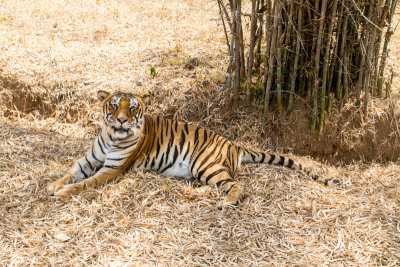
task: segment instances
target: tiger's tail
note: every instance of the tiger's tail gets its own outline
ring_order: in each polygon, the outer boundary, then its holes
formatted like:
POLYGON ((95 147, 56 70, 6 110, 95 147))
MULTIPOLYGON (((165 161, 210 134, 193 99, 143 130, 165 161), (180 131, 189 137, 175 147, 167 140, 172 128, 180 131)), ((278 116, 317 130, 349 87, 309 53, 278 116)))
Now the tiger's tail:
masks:
POLYGON ((337 184, 340 182, 336 179, 332 180, 328 180, 322 181, 319 176, 313 173, 308 169, 303 167, 302 165, 295 162, 294 160, 284 156, 262 152, 258 152, 243 148, 240 157, 242 163, 267 163, 271 165, 282 166, 286 167, 293 170, 298 171, 313 179, 315 181, 322 183, 327 186, 333 184, 337 184))

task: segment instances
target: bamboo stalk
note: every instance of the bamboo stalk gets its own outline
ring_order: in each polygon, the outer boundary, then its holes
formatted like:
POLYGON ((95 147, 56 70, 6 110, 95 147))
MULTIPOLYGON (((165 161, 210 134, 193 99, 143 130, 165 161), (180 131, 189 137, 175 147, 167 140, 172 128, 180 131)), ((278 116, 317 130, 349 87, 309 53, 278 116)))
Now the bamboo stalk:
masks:
POLYGON ((230 47, 229 40, 226 27, 223 13, 221 5, 221 0, 219 0, 218 3, 221 19, 223 26, 225 36, 226 40, 226 43, 229 51, 230 47))
MULTIPOLYGON (((365 84, 366 72, 365 64, 367 53, 367 47, 369 43, 369 39, 370 35, 369 32, 364 29, 361 35, 365 37, 361 39, 365 41, 361 42, 361 62, 359 66, 359 72, 357 84, 357 88, 356 101, 355 103, 357 107, 359 107, 361 103, 361 91, 365 84)), ((373 9, 369 7, 367 18, 371 18, 372 13, 373 9)))
MULTIPOLYGON (((257 14, 257 15, 259 22, 259 27, 257 37, 257 41, 256 48, 257 46, 256 53, 256 58, 255 67, 256 73, 259 73, 260 72, 261 60, 261 50, 263 31, 264 24, 263 17, 264 17, 263 14, 257 14)), ((264 4, 264 0, 258 0, 257 2, 257 6, 256 10, 258 11, 260 7, 260 4, 263 8, 264 4)))
POLYGON ((269 99, 273 76, 273 71, 274 67, 273 62, 275 54, 275 48, 277 36, 276 32, 278 21, 278 8, 279 2, 275 2, 273 14, 274 14, 273 25, 271 41, 270 48, 269 63, 268 61, 267 81, 265 84, 265 89, 264 110, 264 122, 267 123, 269 119, 269 114, 268 110, 269 106, 269 99))
MULTIPOLYGON (((349 16, 344 14, 343 13, 344 20, 342 24, 343 24, 341 32, 341 41, 339 55, 339 60, 345 58, 345 50, 347 38, 347 32, 348 22, 349 16)), ((336 91, 335 89, 336 95, 336 99, 340 100, 341 102, 342 98, 342 83, 341 85, 343 67, 348 68, 346 64, 343 59, 343 62, 339 62, 338 68, 338 73, 336 83, 336 91)), ((342 6, 346 5, 343 1, 342 6)), ((346 96, 347 98, 348 94, 347 92, 346 96)), ((343 83, 344 85, 344 80, 343 83)))
POLYGON ((246 102, 250 104, 251 96, 252 75, 252 74, 254 58, 254 54, 255 38, 257 24, 256 11, 256 0, 252 0, 252 8, 251 21, 250 42, 249 54, 247 64, 247 79, 246 86, 247 84, 246 93, 246 102))
POLYGON ((322 86, 320 104, 321 108, 320 109, 320 114, 319 127, 318 131, 321 135, 323 132, 325 117, 325 106, 326 102, 325 95, 326 97, 327 79, 327 74, 329 65, 329 61, 330 49, 329 49, 332 38, 333 28, 334 28, 336 15, 337 7, 338 0, 333 0, 333 5, 332 9, 331 18, 329 25, 326 43, 327 47, 325 51, 324 62, 323 71, 322 86))
POLYGON ((378 25, 381 29, 379 34, 378 37, 377 45, 375 47, 375 53, 374 57, 376 60, 375 64, 374 79, 374 85, 372 85, 377 87, 377 95, 382 98, 382 90, 379 90, 378 84, 379 58, 379 54, 380 48, 382 44, 383 35, 384 31, 383 30, 386 18, 387 18, 389 12, 390 6, 390 1, 392 0, 386 0, 383 7, 382 6, 382 11, 378 25))
MULTIPOLYGON (((277 68, 276 81, 277 95, 276 93, 277 99, 277 105, 278 113, 281 114, 282 112, 282 64, 281 45, 279 42, 277 45, 276 51, 277 57, 277 68)), ((277 32, 277 36, 278 38, 282 35, 281 34, 282 25, 280 25, 280 20, 278 17, 279 22, 277 32)))
POLYGON ((349 99, 349 87, 355 74, 353 74, 355 68, 359 70, 359 65, 353 67, 354 56, 356 58, 356 43, 359 37, 358 34, 358 28, 360 24, 361 17, 360 13, 354 10, 349 10, 349 15, 352 19, 352 23, 348 24, 350 27, 348 31, 350 33, 349 37, 350 41, 348 47, 350 48, 345 50, 345 54, 344 63, 345 73, 343 77, 344 96, 343 103, 347 103, 349 99), (351 14, 355 14, 352 17, 351 14))
POLYGON ((234 83, 232 99, 233 105, 237 105, 237 104, 239 100, 240 82, 241 72, 241 64, 240 43, 241 43, 240 36, 240 29, 239 25, 240 13, 241 0, 236 1, 236 12, 237 12, 235 21, 234 22, 235 26, 235 30, 234 34, 235 38, 235 43, 234 47, 235 51, 235 70, 234 83))
MULTIPOLYGON (((245 79, 246 75, 245 58, 244 47, 244 38, 242 22, 242 0, 237 0, 237 19, 238 23, 237 27, 239 36, 240 58, 240 77, 241 79, 245 79)), ((240 91, 240 86, 239 89, 240 91)))
MULTIPOLYGON (((338 50, 340 46, 340 42, 339 42, 341 34, 342 27, 341 27, 343 19, 344 3, 339 1, 338 6, 340 3, 340 9, 337 15, 338 16, 337 23, 336 38, 332 41, 332 45, 334 48, 334 50, 331 55, 331 63, 330 70, 328 75, 329 79, 329 82, 327 88, 327 92, 332 93, 334 90, 336 98, 339 100, 339 95, 337 91, 332 89, 332 85, 335 74, 335 72, 337 73, 338 72, 337 68, 341 65, 340 59, 338 54, 338 50)), ((331 94, 329 94, 329 97, 331 97, 331 94)))
POLYGON ((349 78, 350 74, 349 69, 349 53, 346 49, 345 51, 343 63, 344 68, 343 83, 343 101, 341 102, 346 103, 348 102, 349 92, 349 78))
POLYGON ((315 64, 312 93, 312 110, 311 131, 315 131, 317 115, 317 103, 319 80, 320 57, 320 56, 322 40, 322 34, 323 32, 325 15, 326 15, 327 0, 322 0, 321 9, 321 17, 319 21, 319 26, 317 39, 316 43, 315 64))
MULTIPOLYGON (((314 22, 311 22, 311 24, 313 27, 313 33, 317 33, 318 28, 317 27, 318 24, 317 23, 319 19, 318 16, 319 5, 320 1, 319 0, 315 0, 314 3, 314 13, 313 11, 314 17, 314 22)), ((317 45, 317 41, 318 35, 313 35, 313 42, 311 52, 315 51, 317 45)), ((312 58, 312 62, 314 61, 312 58)), ((311 15, 310 18, 311 20, 311 15)))
POLYGON ((293 67, 291 74, 291 78, 290 91, 288 105, 288 115, 290 115, 292 111, 293 105, 295 86, 296 81, 298 64, 299 60, 300 50, 301 31, 302 27, 303 7, 302 8, 303 0, 299 0, 298 15, 297 27, 296 34, 296 47, 294 60, 293 67))
POLYGON ((226 93, 227 104, 228 108, 231 104, 232 79, 233 62, 234 50, 234 45, 236 26, 235 28, 236 22, 235 24, 236 18, 236 0, 232 0, 231 11, 232 16, 231 33, 230 49, 229 54, 229 60, 227 80, 227 95, 226 93))
MULTIPOLYGON (((372 58, 375 45, 376 35, 377 29, 376 27, 372 27, 371 40, 368 47, 367 56, 367 61, 368 59, 367 65, 365 83, 365 90, 364 105, 363 110, 364 114, 364 118, 368 116, 368 104, 369 100, 370 82, 373 65, 373 58, 372 58)), ((372 17, 369 17, 370 21, 374 21, 373 16, 374 18, 374 14, 371 14, 372 17)), ((374 5, 374 1, 371 1, 371 5, 374 5)), ((369 8, 372 9, 372 7, 369 8)))
POLYGON ((219 4, 222 9, 223 13, 224 13, 228 23, 230 29, 232 32, 232 21, 229 16, 229 14, 227 10, 225 5, 224 4, 223 0, 218 0, 219 4))
MULTIPOLYGON (((266 64, 268 59, 269 59, 270 51, 270 45, 272 36, 271 33, 272 20, 271 18, 273 17, 272 2, 271 0, 266 0, 267 9, 265 21, 265 33, 266 39, 265 56, 266 56, 265 60, 266 64)), ((265 69, 266 71, 267 69, 267 64, 265 69)))
POLYGON ((379 68, 378 85, 378 92, 382 91, 383 83, 384 72, 386 63, 386 61, 388 54, 388 45, 392 35, 393 35, 392 27, 392 21, 394 13, 396 8, 397 2, 397 0, 392 0, 390 12, 388 18, 388 22, 387 31, 385 35, 385 40, 383 49, 382 56, 379 68))
MULTIPOLYGON (((281 65, 282 86, 283 88, 285 84, 284 81, 287 69, 288 63, 287 65, 288 57, 288 53, 290 49, 290 43, 292 36, 293 26, 294 28, 293 22, 294 4, 292 1, 288 1, 286 5, 287 6, 283 6, 282 11, 283 12, 284 10, 287 15, 287 12, 285 8, 289 5, 289 12, 288 16, 287 21, 285 24, 281 22, 282 26, 286 26, 286 28, 284 32, 283 30, 284 36, 283 53, 280 65, 281 65)), ((287 87, 289 86, 285 86, 285 88, 287 87)))
MULTIPOLYGON (((376 56, 379 50, 377 47, 380 35, 379 32, 382 32, 382 29, 377 27, 373 27, 373 25, 370 26, 374 28, 371 30, 375 30, 375 34, 373 38, 372 43, 374 44, 372 48, 371 49, 373 50, 371 55, 369 64, 370 64, 368 71, 369 79, 369 85, 372 98, 375 94, 376 84, 377 78, 375 74, 376 72, 376 66, 378 63, 378 56, 376 56)), ((383 0, 379 0, 376 4, 374 10, 374 16, 373 14, 374 19, 372 22, 376 25, 380 25, 381 20, 380 18, 382 14, 381 14, 383 7, 380 2, 383 0)))
POLYGON ((265 100, 265 86, 267 82, 268 76, 269 61, 270 53, 270 46, 272 37, 270 28, 271 26, 271 20, 273 9, 272 11, 271 4, 271 0, 265 0, 268 2, 266 3, 267 9, 265 21, 265 28, 266 34, 265 32, 266 40, 264 58, 265 65, 264 72, 264 92, 263 96, 265 100))

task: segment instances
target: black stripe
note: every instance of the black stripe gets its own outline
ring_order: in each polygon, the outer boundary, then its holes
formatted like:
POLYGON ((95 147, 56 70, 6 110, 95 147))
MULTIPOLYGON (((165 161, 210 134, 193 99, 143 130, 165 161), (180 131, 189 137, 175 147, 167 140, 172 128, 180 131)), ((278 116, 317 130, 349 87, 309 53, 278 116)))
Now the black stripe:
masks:
POLYGON ((266 155, 265 153, 262 153, 262 157, 260 161, 260 163, 263 163, 265 159, 266 155))
POLYGON ((170 137, 169 143, 172 145, 174 142, 175 134, 173 130, 172 126, 171 124, 170 132, 171 136, 170 137))
POLYGON ((107 145, 106 144, 103 139, 102 135, 100 133, 99 136, 101 140, 101 141, 106 149, 108 149, 107 145))
POLYGON ((83 174, 86 180, 87 177, 88 179, 88 175, 84 172, 82 167, 80 163, 78 162, 77 162, 80 168, 81 173, 83 173, 83 174))
POLYGON ((97 161, 101 163, 103 163, 105 162, 100 160, 95 156, 94 152, 94 148, 92 146, 92 157, 97 161))
POLYGON ((121 167, 120 166, 110 165, 104 165, 104 167, 113 169, 117 169, 121 167))
POLYGON ((124 158, 107 158, 107 160, 121 161, 122 160, 126 159, 126 157, 122 157, 124 158))
POLYGON ((277 165, 284 166, 285 157, 284 156, 280 156, 280 160, 277 164, 277 165))
POLYGON ((169 154, 171 149, 170 143, 169 145, 168 143, 167 148, 165 155, 166 155, 165 160, 165 165, 167 163, 169 154))
MULTIPOLYGON (((133 143, 128 144, 130 145, 124 146, 118 146, 114 145, 114 147, 115 147, 122 150, 132 147, 132 146, 137 144, 137 143, 133 141, 133 143)), ((117 150, 110 150, 110 152, 115 151, 117 150)))
POLYGON ((291 169, 293 168, 294 161, 291 159, 289 159, 288 162, 288 166, 287 167, 291 169))
POLYGON ((160 171, 160 173, 162 173, 173 166, 175 164, 171 163, 169 164, 165 167, 165 168, 160 171))
POLYGON ((275 156, 274 154, 270 154, 270 158, 271 157, 269 161, 268 160, 268 164, 272 164, 273 160, 274 162, 275 156))
MULTIPOLYGON (((111 141, 114 142, 113 138, 112 138, 111 134, 108 133, 108 136, 111 141)), ((101 133, 100 134, 101 136, 101 133)))
MULTIPOLYGON (((154 144, 156 140, 156 138, 153 138, 153 139, 152 143, 150 147, 147 151, 152 151, 152 150, 154 146, 154 144)), ((157 140, 158 140, 158 139, 157 138, 157 140)))
POLYGON ((87 157, 87 155, 85 155, 85 158, 87 162, 91 169, 92 171, 94 169, 90 162, 89 161, 87 157))
MULTIPOLYGON (((205 145, 208 139, 208 132, 209 131, 203 130, 203 138, 204 140, 201 146, 200 145, 200 149, 203 145, 205 145)), ((215 140, 215 136, 214 134, 214 138, 215 140)))
POLYGON ((150 167, 152 169, 153 169, 155 164, 155 159, 157 158, 153 157, 150 167))
POLYGON ((187 149, 183 158, 183 160, 185 160, 189 152, 190 148, 190 140, 187 145, 187 149))
POLYGON ((178 157, 178 150, 176 146, 175 145, 174 156, 173 154, 173 159, 172 163, 175 163, 178 157))
POLYGON ((185 143, 186 139, 185 141, 185 134, 183 130, 182 129, 181 136, 179 144, 180 152, 184 151, 183 150, 183 147, 185 143))
POLYGON ((235 184, 233 183, 228 190, 225 191, 226 194, 229 194, 230 191, 235 184))
POLYGON ((188 125, 186 122, 184 125, 184 128, 186 132, 186 134, 189 134, 188 125))
POLYGON ((162 154, 159 164, 158 169, 157 167, 157 172, 159 172, 161 167, 163 166, 164 154, 162 154))
POLYGON ((220 187, 222 185, 222 186, 227 183, 229 182, 233 182, 233 180, 231 179, 227 179, 225 180, 221 180, 216 183, 217 187, 220 187), (222 184, 223 182, 225 184, 222 184))
POLYGON ((171 136, 169 140, 167 149, 166 153, 165 164, 168 162, 170 151, 171 153, 171 149, 173 145, 174 137, 173 129, 171 128, 170 130, 171 136))
POLYGON ((178 121, 175 120, 174 123, 175 121, 175 132, 177 132, 178 125, 178 121))
POLYGON ((99 138, 97 138, 97 142, 100 148, 102 153, 105 154, 104 150, 103 149, 103 148, 100 143, 99 138))
POLYGON ((199 128, 196 128, 195 132, 194 141, 197 142, 198 140, 199 132, 199 128))
POLYGON ((150 162, 150 158, 148 155, 146 158, 146 162, 144 168, 147 169, 148 165, 150 162))
POLYGON ((164 135, 163 130, 163 121, 165 120, 162 120, 160 128, 160 136, 161 140, 160 138, 161 144, 163 144, 164 135))
POLYGON ((217 170, 212 173, 206 178, 205 183, 207 184, 209 180, 213 178, 215 176, 225 171, 226 173, 226 169, 222 168, 218 170, 217 170))

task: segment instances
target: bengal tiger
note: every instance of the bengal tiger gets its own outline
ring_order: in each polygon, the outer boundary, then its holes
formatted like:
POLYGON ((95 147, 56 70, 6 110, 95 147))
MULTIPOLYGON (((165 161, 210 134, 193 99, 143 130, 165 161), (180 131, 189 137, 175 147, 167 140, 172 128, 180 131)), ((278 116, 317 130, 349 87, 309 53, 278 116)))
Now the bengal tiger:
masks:
POLYGON ((77 193, 85 189, 110 182, 120 174, 132 170, 141 169, 148 170, 174 177, 183 177, 189 180, 197 180, 204 184, 218 187, 225 192, 226 196, 220 205, 236 205, 245 191, 243 184, 233 180, 233 176, 242 163, 250 162, 259 163, 267 163, 287 167, 304 173, 316 181, 318 177, 289 158, 283 156, 253 151, 236 145, 225 138, 211 131, 176 120, 155 116, 146 115, 144 101, 139 97, 129 93, 117 92, 111 94, 102 90, 97 93, 98 100, 102 101, 102 127, 96 139, 83 157, 78 160, 65 176, 47 186, 48 194, 64 197, 77 193))

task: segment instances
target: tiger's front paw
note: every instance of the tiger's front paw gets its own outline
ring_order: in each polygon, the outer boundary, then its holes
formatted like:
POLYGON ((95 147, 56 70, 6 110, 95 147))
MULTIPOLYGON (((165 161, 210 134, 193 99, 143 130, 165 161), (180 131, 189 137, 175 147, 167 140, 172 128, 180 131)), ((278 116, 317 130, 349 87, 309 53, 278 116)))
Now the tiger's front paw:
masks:
POLYGON ((57 182, 59 181, 54 181, 56 182, 53 182, 49 184, 48 185, 46 189, 49 195, 54 195, 54 191, 55 192, 64 186, 62 185, 61 185, 57 182))
POLYGON ((52 195, 59 190, 65 186, 63 185, 70 183, 72 180, 72 178, 70 174, 66 174, 65 176, 58 180, 49 184, 46 189, 47 189, 48 194, 52 195))
POLYGON ((72 195, 78 194, 79 192, 83 190, 83 183, 74 183, 76 184, 72 184, 64 185, 64 187, 54 193, 55 196, 63 198, 66 198, 72 195))

